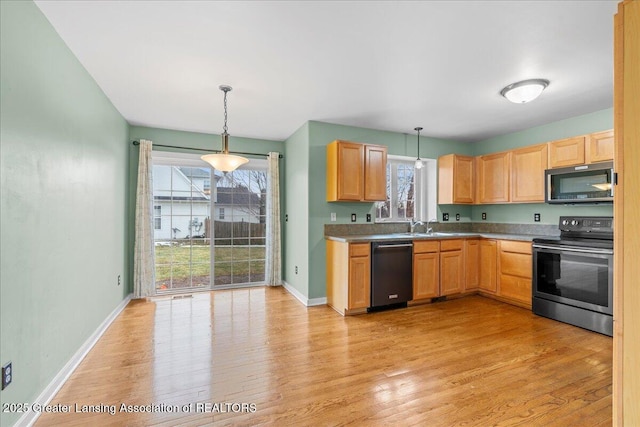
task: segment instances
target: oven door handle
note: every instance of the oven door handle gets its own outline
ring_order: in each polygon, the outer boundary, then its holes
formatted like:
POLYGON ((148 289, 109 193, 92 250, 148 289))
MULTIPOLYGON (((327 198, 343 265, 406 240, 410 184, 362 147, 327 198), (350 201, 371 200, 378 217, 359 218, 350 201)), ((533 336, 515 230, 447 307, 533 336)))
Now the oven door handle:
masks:
POLYGON ((602 254, 613 255, 613 250, 607 249, 588 249, 576 247, 562 246, 550 246, 538 244, 533 244, 533 249, 547 249, 561 251, 574 252, 596 254, 602 254))

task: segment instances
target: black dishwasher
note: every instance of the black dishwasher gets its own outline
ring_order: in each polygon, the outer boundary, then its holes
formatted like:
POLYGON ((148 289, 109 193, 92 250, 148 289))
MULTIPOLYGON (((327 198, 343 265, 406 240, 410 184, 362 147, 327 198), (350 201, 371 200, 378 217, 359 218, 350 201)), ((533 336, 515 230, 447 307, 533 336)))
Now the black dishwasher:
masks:
POLYGON ((395 241, 391 242, 372 242, 371 309, 390 308, 398 306, 406 306, 407 301, 413 299, 412 266, 412 253, 413 246, 411 241, 395 241))

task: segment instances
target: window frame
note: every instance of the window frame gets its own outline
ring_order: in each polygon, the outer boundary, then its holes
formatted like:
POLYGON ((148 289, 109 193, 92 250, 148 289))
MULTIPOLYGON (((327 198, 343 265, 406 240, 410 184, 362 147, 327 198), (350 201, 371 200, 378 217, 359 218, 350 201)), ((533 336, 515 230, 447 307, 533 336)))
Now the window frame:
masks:
MULTIPOLYGON (((422 158, 423 163, 423 167, 418 170, 414 169, 414 215, 413 219, 423 221, 437 218, 437 159, 422 158)), ((388 167, 387 174, 391 173, 391 178, 390 187, 391 194, 388 198, 390 205, 390 218, 379 218, 377 203, 374 207, 375 223, 406 223, 413 218, 401 218, 397 216, 397 197, 398 192, 397 187, 398 182, 397 165, 403 164, 413 166, 416 159, 408 156, 388 155, 387 160, 388 167)))

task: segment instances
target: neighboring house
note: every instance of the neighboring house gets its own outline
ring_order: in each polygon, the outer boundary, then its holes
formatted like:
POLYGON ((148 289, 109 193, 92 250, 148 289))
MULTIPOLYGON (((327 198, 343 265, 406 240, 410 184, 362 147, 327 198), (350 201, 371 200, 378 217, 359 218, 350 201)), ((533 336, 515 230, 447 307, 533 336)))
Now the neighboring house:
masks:
MULTIPOLYGON (((211 207, 211 170, 207 168, 154 165, 153 170, 154 214, 154 237, 156 241, 194 237, 209 237, 207 221, 210 217, 211 207)), ((229 183, 226 177, 219 175, 213 175, 217 185, 213 188, 214 220, 221 222, 236 222, 259 223, 264 222, 264 197, 251 191, 246 186, 229 183)))

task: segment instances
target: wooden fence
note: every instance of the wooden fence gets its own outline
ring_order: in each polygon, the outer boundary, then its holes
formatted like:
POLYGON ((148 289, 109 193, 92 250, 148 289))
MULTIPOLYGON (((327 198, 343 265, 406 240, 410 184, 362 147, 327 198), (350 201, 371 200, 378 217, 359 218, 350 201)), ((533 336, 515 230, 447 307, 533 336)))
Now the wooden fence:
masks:
POLYGON ((208 238, 214 237, 216 245, 231 245, 233 239, 233 245, 264 245, 266 234, 266 224, 262 223, 236 222, 232 222, 214 221, 213 230, 213 236, 211 236, 211 222, 208 217, 205 221, 205 237, 208 238))

